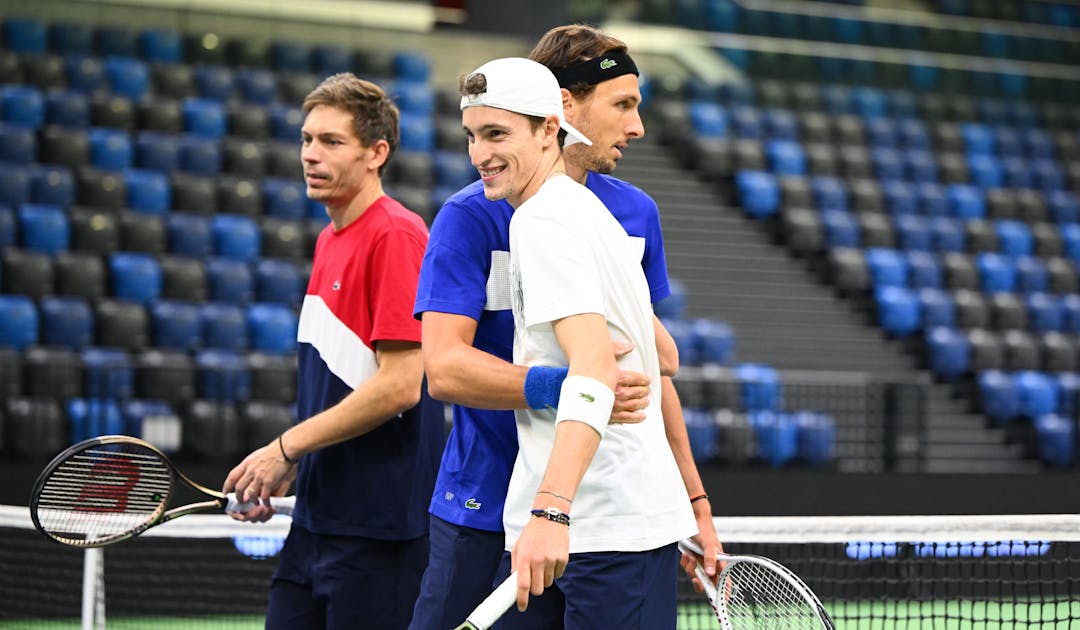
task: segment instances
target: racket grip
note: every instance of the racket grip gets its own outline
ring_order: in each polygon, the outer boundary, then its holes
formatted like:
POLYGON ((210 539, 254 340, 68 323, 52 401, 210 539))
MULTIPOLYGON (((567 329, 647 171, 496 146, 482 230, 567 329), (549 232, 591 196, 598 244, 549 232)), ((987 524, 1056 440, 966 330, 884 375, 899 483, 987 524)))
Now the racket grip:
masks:
MULTIPOLYGON (((291 516, 295 503, 295 496, 287 497, 271 497, 269 501, 276 513, 291 516)), ((228 502, 225 511, 228 513, 245 513, 257 505, 255 502, 242 503, 238 501, 235 493, 229 493, 226 495, 228 502)))
POLYGON ((487 630, 517 601, 517 573, 513 572, 482 602, 474 610, 468 617, 466 623, 459 627, 477 630, 487 630))

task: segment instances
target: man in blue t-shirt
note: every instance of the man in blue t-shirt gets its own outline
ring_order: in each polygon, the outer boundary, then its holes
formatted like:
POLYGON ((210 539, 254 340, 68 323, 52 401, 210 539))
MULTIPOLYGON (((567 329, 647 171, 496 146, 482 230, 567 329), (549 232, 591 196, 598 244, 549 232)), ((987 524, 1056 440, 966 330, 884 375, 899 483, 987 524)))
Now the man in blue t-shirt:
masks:
MULTIPOLYGON (((423 321, 422 348, 431 395, 453 403, 453 426, 445 448, 431 504, 430 556, 410 627, 415 630, 445 630, 459 624, 490 591, 504 551, 503 505, 517 450, 514 408, 556 406, 564 369, 512 365, 514 325, 511 307, 509 264, 509 226, 513 209, 506 201, 488 201, 478 180, 446 200, 433 225, 420 275, 415 312, 423 321)), ((529 57, 551 68, 563 89, 565 118, 593 141, 592 146, 573 144, 563 150, 568 175, 589 188, 605 204, 638 247, 653 303, 670 294, 657 204, 637 187, 609 176, 627 143, 645 133, 638 111, 640 100, 637 72, 623 42, 589 26, 575 25, 552 29, 539 42, 529 57)), ((707 558, 719 549, 710 506, 693 461, 678 399, 670 378, 663 377, 661 399, 666 432, 692 504, 707 558)), ((621 373, 613 421, 640 421, 648 383, 641 374, 621 373)))

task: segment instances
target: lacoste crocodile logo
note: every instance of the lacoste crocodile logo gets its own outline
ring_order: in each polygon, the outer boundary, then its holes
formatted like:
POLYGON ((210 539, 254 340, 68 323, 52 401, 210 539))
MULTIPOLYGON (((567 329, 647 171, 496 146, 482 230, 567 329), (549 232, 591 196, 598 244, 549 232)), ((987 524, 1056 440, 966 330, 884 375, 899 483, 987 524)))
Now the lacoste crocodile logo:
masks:
POLYGON ((604 59, 599 65, 602 70, 606 70, 616 66, 617 62, 613 60, 609 59, 604 59))
POLYGON ((481 507, 481 503, 474 498, 469 498, 465 503, 465 508, 472 510, 479 510, 481 507))
POLYGON ((579 396, 586 401, 586 402, 591 403, 595 402, 595 397, 589 394, 583 392, 579 392, 579 396))

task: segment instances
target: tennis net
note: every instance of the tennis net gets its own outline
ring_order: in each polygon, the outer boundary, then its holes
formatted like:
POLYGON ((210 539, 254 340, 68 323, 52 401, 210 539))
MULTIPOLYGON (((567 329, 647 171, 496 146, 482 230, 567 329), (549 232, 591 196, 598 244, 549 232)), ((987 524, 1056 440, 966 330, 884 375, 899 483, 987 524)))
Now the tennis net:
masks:
MULTIPOLYGON (((799 575, 820 597, 840 629, 868 630, 1041 629, 1080 628, 1080 517, 1069 515, 1034 516, 880 517, 736 517, 715 519, 728 553, 764 555, 782 563, 799 575)), ((191 515, 152 529, 135 539, 99 550, 73 550, 47 540, 32 528, 27 507, 0 506, 0 630, 91 628, 262 628, 267 588, 289 520, 281 516, 261 525, 237 523, 223 516, 191 515)), ((720 627, 703 595, 694 594, 687 581, 680 579, 679 630, 714 630, 720 627)))

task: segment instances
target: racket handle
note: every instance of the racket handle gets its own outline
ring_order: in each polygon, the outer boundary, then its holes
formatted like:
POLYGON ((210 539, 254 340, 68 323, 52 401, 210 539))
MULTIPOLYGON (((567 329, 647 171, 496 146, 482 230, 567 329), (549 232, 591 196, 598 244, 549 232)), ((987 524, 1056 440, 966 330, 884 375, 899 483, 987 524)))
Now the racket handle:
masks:
MULTIPOLYGON (((269 503, 274 509, 276 513, 291 516, 295 503, 295 496, 287 497, 270 497, 269 503)), ((245 513, 257 505, 255 502, 241 503, 238 501, 235 493, 229 493, 226 495, 228 502, 225 511, 229 513, 245 513)))
POLYGON ((465 623, 454 630, 487 630, 492 625, 512 606, 517 602, 517 573, 513 572, 488 596, 474 610, 468 617, 465 623))

